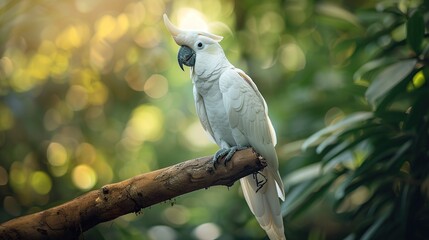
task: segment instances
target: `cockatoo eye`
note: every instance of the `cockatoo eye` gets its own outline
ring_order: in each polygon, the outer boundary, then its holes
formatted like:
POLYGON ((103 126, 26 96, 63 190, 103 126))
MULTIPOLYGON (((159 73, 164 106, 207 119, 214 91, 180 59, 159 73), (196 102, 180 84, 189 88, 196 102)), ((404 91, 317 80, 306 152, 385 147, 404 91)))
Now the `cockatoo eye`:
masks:
POLYGON ((197 45, 198 49, 202 49, 204 45, 203 44, 202 42, 198 42, 197 45))

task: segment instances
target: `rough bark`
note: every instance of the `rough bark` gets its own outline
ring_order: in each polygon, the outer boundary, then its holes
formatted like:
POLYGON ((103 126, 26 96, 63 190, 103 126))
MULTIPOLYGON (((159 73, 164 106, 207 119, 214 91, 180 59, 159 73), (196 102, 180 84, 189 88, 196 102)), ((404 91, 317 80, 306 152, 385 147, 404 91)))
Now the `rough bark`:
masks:
POLYGON ((129 213, 138 212, 143 208, 165 201, 192 191, 217 185, 231 186, 234 182, 240 178, 262 169, 266 166, 266 161, 251 149, 246 149, 235 154, 230 162, 225 165, 221 162, 214 167, 212 161, 212 157, 204 157, 187 161, 162 169, 142 174, 120 182, 106 185, 98 190, 94 190, 61 205, 36 213, 13 219, 0 225, 0 239, 75 239, 80 237, 82 233, 100 223, 112 220, 118 217, 129 213))

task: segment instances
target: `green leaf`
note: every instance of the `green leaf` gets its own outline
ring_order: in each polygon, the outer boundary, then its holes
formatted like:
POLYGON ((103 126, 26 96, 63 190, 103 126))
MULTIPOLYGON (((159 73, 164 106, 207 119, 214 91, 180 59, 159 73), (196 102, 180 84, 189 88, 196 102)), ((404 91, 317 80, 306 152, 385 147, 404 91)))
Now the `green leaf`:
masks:
MULTIPOLYGON (((392 111, 390 110, 393 109, 388 107, 399 103, 404 100, 405 100, 405 94, 407 94, 407 92, 406 88, 409 82, 412 81, 412 75, 414 74, 415 70, 413 70, 410 74, 401 81, 395 86, 383 97, 377 102, 376 115, 382 115, 382 113, 388 111, 392 111)), ((403 112, 406 109, 402 109, 403 112)))
POLYGON ((369 155, 361 165, 356 170, 352 176, 352 178, 357 178, 374 168, 375 164, 380 164, 383 160, 392 154, 394 154, 396 150, 394 149, 389 149, 385 148, 384 150, 379 152, 375 151, 369 155))
POLYGON ((383 58, 374 60, 371 61, 366 63, 359 68, 353 75, 354 82, 362 79, 363 78, 367 78, 364 76, 368 74, 367 73, 371 72, 387 64, 391 63, 391 59, 387 58, 383 58))
POLYGON ((337 131, 333 133, 319 144, 316 149, 316 153, 319 154, 323 154, 323 152, 327 152, 333 149, 335 144, 338 144, 338 142, 343 142, 348 140, 348 138, 356 136, 358 134, 364 130, 368 130, 369 129, 378 126, 371 121, 367 121, 359 124, 357 124, 354 126, 348 126, 344 130, 340 131, 337 131))
POLYGON ((380 128, 374 128, 369 130, 368 130, 361 134, 355 136, 350 140, 343 139, 341 143, 335 145, 331 148, 324 148, 328 151, 321 153, 324 154, 322 161, 322 166, 324 170, 328 169, 338 163, 346 161, 347 159, 352 160, 353 156, 352 154, 358 145, 368 141, 369 140, 377 138, 375 137, 380 137, 385 138, 385 133, 384 129, 380 128), (344 157, 340 155, 346 154, 344 157))
POLYGON ((373 113, 369 112, 358 112, 354 114, 352 114, 335 124, 324 128, 311 136, 303 143, 302 148, 304 152, 308 147, 315 145, 316 143, 321 140, 321 138, 328 134, 330 134, 337 131, 342 129, 355 123, 367 120, 373 117, 373 113))
POLYGON ((409 60, 404 60, 393 64, 389 66, 379 73, 375 79, 375 80, 369 87, 365 94, 365 95, 368 100, 373 106, 377 106, 380 101, 385 95, 410 74, 413 70, 417 62, 417 59, 407 59, 409 60))
POLYGON ((399 16, 403 16, 404 14, 398 7, 394 6, 390 7, 388 7, 382 11, 384 12, 391 13, 396 15, 399 16))
POLYGON ((390 159, 388 164, 386 164, 389 168, 393 168, 395 170, 400 168, 406 160, 403 156, 411 147, 413 142, 410 140, 405 142, 397 149, 397 150, 394 156, 390 159))
POLYGON ((288 215, 292 213, 296 216, 297 213, 302 213, 302 211, 307 209, 313 202, 321 197, 326 193, 330 186, 336 178, 344 172, 337 172, 335 173, 331 172, 320 176, 305 182, 299 185, 292 190, 287 196, 284 203, 282 205, 282 215, 284 216, 288 215))
POLYGON ((311 207, 315 205, 316 202, 320 200, 323 196, 325 196, 331 186, 331 185, 336 178, 332 178, 331 181, 320 187, 319 191, 315 191, 310 194, 304 199, 299 206, 300 207, 296 207, 294 211, 289 213, 291 213, 296 218, 298 217, 307 210, 311 207))
POLYGON ((375 236, 376 235, 378 230, 382 228, 385 221, 387 221, 391 214, 393 208, 391 207, 389 208, 388 208, 384 214, 379 217, 365 233, 362 237, 361 239, 364 240, 376 239, 375 236))
MULTIPOLYGON (((414 192, 415 188, 415 186, 410 186, 409 184, 405 184, 402 189, 401 194, 400 205, 398 215, 398 219, 407 219, 409 213, 412 196, 414 192)), ((405 232, 405 226, 402 224, 400 224, 400 226, 405 232)))
POLYGON ((316 149, 316 153, 319 154, 323 152, 327 147, 332 145, 337 142, 338 142, 338 137, 340 136, 341 132, 337 132, 339 133, 334 133, 328 137, 318 145, 316 149))
POLYGON ((341 164, 347 166, 348 169, 352 167, 348 166, 352 164, 355 158, 354 152, 352 150, 348 150, 341 153, 336 156, 324 161, 322 167, 323 167, 323 171, 330 171, 341 164))
POLYGON ((374 114, 379 118, 377 119, 382 119, 383 123, 386 124, 398 125, 400 123, 406 120, 408 115, 404 111, 390 110, 389 111, 377 112, 374 114))
POLYGON ((367 212, 367 216, 376 216, 381 211, 386 207, 384 206, 391 204, 390 199, 391 201, 392 196, 389 194, 384 193, 384 189, 380 188, 381 189, 377 189, 373 194, 373 197, 371 202, 369 201, 364 204, 366 204, 368 208, 367 212))
POLYGON ((328 162, 336 160, 337 157, 345 152, 349 150, 351 151, 353 146, 355 146, 358 142, 353 141, 351 142, 345 141, 339 144, 338 144, 328 152, 326 154, 322 159, 323 165, 321 166, 325 167, 324 164, 325 166, 328 162))
POLYGON ((418 126, 422 126, 424 121, 425 121, 425 116, 428 112, 429 110, 427 106, 428 99, 427 92, 428 91, 423 91, 425 92, 420 92, 415 94, 418 95, 410 109, 409 113, 403 127, 404 127, 405 130, 409 130, 418 126))
POLYGON ((425 29, 423 16, 420 11, 417 10, 413 12, 411 16, 408 20, 406 25, 407 29, 407 41, 409 45, 414 51, 416 54, 420 54, 422 42, 424 37, 424 33, 425 29))
POLYGON ((291 212, 300 205, 300 203, 304 201, 307 196, 308 196, 309 192, 308 192, 312 185, 313 185, 317 182, 318 178, 317 178, 303 182, 294 188, 289 192, 288 193, 284 202, 282 205, 282 215, 284 216, 290 213, 291 212))

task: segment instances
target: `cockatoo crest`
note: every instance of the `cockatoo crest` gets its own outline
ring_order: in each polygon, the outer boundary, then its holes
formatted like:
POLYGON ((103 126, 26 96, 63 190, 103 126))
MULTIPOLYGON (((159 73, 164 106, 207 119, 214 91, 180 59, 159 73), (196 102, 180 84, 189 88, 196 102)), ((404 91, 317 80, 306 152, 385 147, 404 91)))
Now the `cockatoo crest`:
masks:
POLYGON ((200 40, 210 42, 210 41, 219 42, 223 39, 223 37, 210 33, 201 31, 191 30, 187 30, 181 29, 172 24, 166 14, 164 14, 163 17, 165 25, 169 31, 176 43, 180 46, 186 45, 191 47, 197 40, 198 37, 199 39, 200 40))

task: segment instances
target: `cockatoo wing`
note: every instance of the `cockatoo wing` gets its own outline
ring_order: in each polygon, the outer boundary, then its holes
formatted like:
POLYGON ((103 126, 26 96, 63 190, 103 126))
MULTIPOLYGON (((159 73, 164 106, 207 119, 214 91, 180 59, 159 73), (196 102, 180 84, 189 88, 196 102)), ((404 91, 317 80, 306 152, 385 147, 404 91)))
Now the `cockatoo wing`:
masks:
POLYGON ((274 146, 276 142, 275 133, 270 120, 267 114, 267 107, 264 99, 251 79, 242 71, 235 68, 231 68, 222 74, 219 81, 220 90, 222 94, 224 106, 226 110, 234 138, 239 145, 250 145, 267 160, 267 166, 260 174, 252 175, 240 179, 241 184, 245 198, 252 212, 256 217, 259 223, 267 233, 270 239, 284 239, 284 231, 279 200, 278 197, 284 200, 285 195, 282 181, 278 171, 278 161, 274 146))
POLYGON ((265 116, 267 124, 268 124, 269 132, 272 142, 274 146, 277 144, 277 140, 275 131, 273 127, 270 119, 268 115, 268 108, 265 100, 259 91, 256 85, 250 77, 243 71, 241 69, 235 68, 234 70, 239 74, 241 78, 245 80, 245 82, 249 84, 252 88, 257 96, 260 100, 261 103, 262 101, 265 116))
POLYGON ((276 140, 275 132, 267 113, 268 109, 264 99, 250 77, 245 74, 242 70, 236 68, 232 68, 225 71, 221 76, 219 82, 220 90, 223 96, 223 101, 235 139, 237 144, 246 146, 250 145, 260 154, 266 159, 268 164, 267 168, 271 170, 278 186, 279 196, 284 201, 284 187, 278 172, 278 162, 276 153, 274 147, 276 140))
POLYGON ((193 91, 196 109, 196 112, 204 129, 207 133, 212 141, 215 142, 214 137, 213 131, 209 123, 209 122, 206 110, 202 96, 199 94, 194 85, 193 91))

